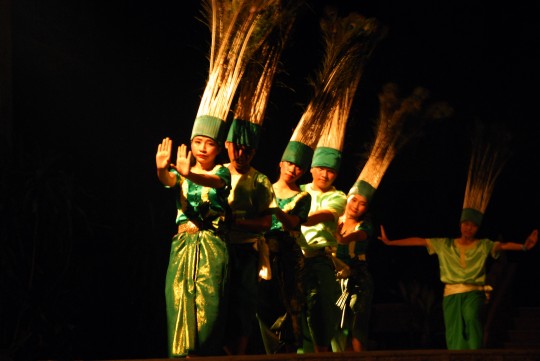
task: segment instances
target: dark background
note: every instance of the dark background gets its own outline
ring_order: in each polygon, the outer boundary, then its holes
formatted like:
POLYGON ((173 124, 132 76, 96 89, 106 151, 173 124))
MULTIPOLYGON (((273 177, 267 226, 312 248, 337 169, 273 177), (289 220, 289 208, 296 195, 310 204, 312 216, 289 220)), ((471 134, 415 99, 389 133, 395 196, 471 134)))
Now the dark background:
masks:
MULTIPOLYGON (((10 111, 2 113, 3 142, 1 209, 0 344, 3 356, 22 358, 166 358, 164 283, 170 240, 175 231, 174 193, 163 188, 156 178, 154 156, 159 141, 169 135, 177 145, 188 140, 206 81, 209 31, 199 20, 201 4, 197 1, 168 1, 13 0, 2 6, 3 31, 11 34, 11 43, 3 46, 2 69, 8 69, 2 89, 10 111)), ((456 236, 465 185, 469 146, 467 129, 473 121, 504 123, 515 140, 514 154, 498 180, 479 236, 521 243, 539 222, 537 175, 540 163, 537 138, 540 132, 537 110, 539 45, 538 3, 518 0, 504 6, 485 1, 316 1, 303 8, 282 58, 282 71, 277 77, 254 166, 276 181, 279 158, 312 93, 308 80, 318 69, 322 50, 317 20, 325 4, 375 17, 390 30, 365 69, 351 114, 344 151, 344 164, 335 185, 346 192, 357 177, 378 111, 377 94, 386 82, 396 82, 407 96, 416 85, 430 89, 432 101, 446 101, 455 109, 452 118, 427 124, 423 135, 403 149, 391 165, 377 193, 371 212, 376 222, 384 224, 391 239, 408 236, 456 236)), ((418 282, 439 297, 438 263, 422 249, 388 249, 375 242, 371 249, 370 261, 376 284, 375 303, 402 302, 399 282, 418 282)), ((510 262, 519 264, 510 295, 517 306, 540 306, 538 248, 528 253, 507 254, 510 262)))

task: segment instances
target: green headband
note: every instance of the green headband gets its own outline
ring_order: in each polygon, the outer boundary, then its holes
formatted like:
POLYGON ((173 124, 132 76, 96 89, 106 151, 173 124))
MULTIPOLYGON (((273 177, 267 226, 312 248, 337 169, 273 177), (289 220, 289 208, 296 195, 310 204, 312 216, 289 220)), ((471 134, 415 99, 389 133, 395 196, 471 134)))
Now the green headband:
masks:
POLYGON ((195 119, 192 131, 191 138, 192 139, 196 136, 205 136, 213 139, 219 143, 222 144, 225 137, 226 123, 220 119, 216 117, 208 115, 199 116, 195 119))
POLYGON ((341 151, 333 148, 325 147, 317 147, 314 152, 311 167, 323 167, 332 169, 338 172, 341 162, 341 151))
POLYGON ((296 141, 290 141, 287 146, 282 156, 281 161, 286 161, 295 164, 299 166, 303 169, 308 169, 311 160, 314 152, 313 149, 303 143, 296 141))
POLYGON ((238 145, 242 145, 251 148, 257 148, 260 139, 261 131, 262 130, 261 126, 244 120, 238 119, 234 119, 230 127, 227 138, 227 141, 238 145))
POLYGON ((475 209, 471 208, 464 208, 461 214, 461 218, 460 222, 468 221, 472 221, 474 223, 478 226, 480 226, 482 222, 483 218, 483 213, 475 209))
POLYGON ((376 190, 372 185, 367 182, 363 180, 359 180, 361 181, 357 181, 349 191, 348 195, 355 194, 361 195, 365 197, 368 203, 370 203, 373 197, 376 190))

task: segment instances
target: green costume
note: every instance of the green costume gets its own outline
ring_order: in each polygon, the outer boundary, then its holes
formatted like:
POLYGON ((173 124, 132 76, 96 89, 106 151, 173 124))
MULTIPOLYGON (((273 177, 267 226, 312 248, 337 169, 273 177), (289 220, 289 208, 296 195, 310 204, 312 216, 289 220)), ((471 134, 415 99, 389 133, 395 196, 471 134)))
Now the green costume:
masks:
POLYGON ((482 346, 483 338, 483 327, 481 317, 481 311, 485 302, 485 296, 484 287, 486 272, 485 268, 487 259, 490 255, 494 258, 498 258, 499 254, 493 252, 494 242, 488 239, 481 239, 468 246, 459 246, 453 238, 432 238, 427 240, 427 248, 430 255, 437 254, 440 267, 440 277, 445 286, 445 294, 443 300, 443 308, 446 332, 447 349, 478 349, 482 346))
MULTIPOLYGON (((267 353, 276 353, 275 334, 270 337, 270 332, 277 333, 279 345, 276 347, 284 347, 285 351, 295 350, 300 347, 302 341, 301 314, 304 303, 304 295, 302 285, 302 278, 304 267, 304 257, 301 250, 301 246, 305 241, 300 231, 300 224, 297 230, 284 230, 282 223, 273 214, 271 230, 265 235, 269 246, 272 271, 272 280, 260 282, 260 291, 258 317, 261 322, 262 335, 267 353), (274 326, 271 331, 266 328, 274 326)), ((309 213, 311 202, 311 196, 306 192, 300 192, 291 197, 283 199, 277 198, 278 207, 286 213, 300 217, 300 223, 305 222, 309 213)))
MULTIPOLYGON (((251 335, 253 325, 256 321, 259 259, 259 246, 264 240, 263 234, 250 232, 243 229, 232 227, 229 236, 230 243, 229 247, 230 259, 230 304, 227 337, 233 338, 251 335)), ((247 173, 240 175, 232 175, 232 188, 229 198, 229 205, 235 217, 248 219, 260 217, 269 213, 269 209, 276 206, 272 185, 266 176, 252 167, 247 173)))
POLYGON ((225 166, 218 165, 211 171, 225 182, 225 186, 218 189, 200 186, 177 174, 177 184, 180 188, 180 194, 177 203, 178 212, 176 222, 179 226, 179 233, 173 237, 171 248, 165 288, 168 329, 168 352, 170 357, 185 356, 194 353, 200 355, 214 355, 219 354, 223 345, 224 308, 225 290, 228 273, 228 250, 223 236, 225 215, 230 187, 230 172, 225 166))
POLYGON ((329 191, 322 193, 313 190, 311 184, 300 186, 302 191, 307 191, 312 197, 310 212, 314 212, 322 209, 331 211, 335 215, 334 221, 319 223, 313 226, 302 226, 301 229, 308 245, 302 248, 306 256, 303 285, 306 298, 306 305, 303 318, 303 347, 302 352, 314 352, 314 345, 329 346, 332 339, 336 334, 339 320, 339 308, 335 305, 340 293, 339 285, 336 280, 333 262, 325 253, 325 247, 331 247, 337 245, 335 235, 338 217, 343 214, 346 204, 346 195, 333 187, 329 191))
POLYGON ((302 248, 307 251, 316 250, 326 247, 336 246, 337 242, 334 235, 336 231, 338 218, 344 213, 346 202, 346 196, 344 192, 338 190, 334 187, 325 193, 314 191, 311 184, 300 185, 301 191, 307 191, 312 197, 310 212, 314 212, 318 210, 326 210, 330 211, 334 214, 335 220, 328 222, 322 222, 312 226, 302 226, 301 230, 307 242, 307 247, 302 248))
POLYGON ((344 333, 356 338, 364 345, 367 345, 370 313, 374 290, 373 278, 368 269, 366 253, 368 248, 368 244, 374 236, 374 231, 372 223, 368 220, 364 220, 355 227, 354 231, 364 231, 367 235, 367 239, 346 244, 338 244, 336 251, 336 257, 348 265, 351 269, 351 273, 347 280, 343 280, 343 291, 346 292, 346 301, 343 318, 343 324, 342 328, 344 333))

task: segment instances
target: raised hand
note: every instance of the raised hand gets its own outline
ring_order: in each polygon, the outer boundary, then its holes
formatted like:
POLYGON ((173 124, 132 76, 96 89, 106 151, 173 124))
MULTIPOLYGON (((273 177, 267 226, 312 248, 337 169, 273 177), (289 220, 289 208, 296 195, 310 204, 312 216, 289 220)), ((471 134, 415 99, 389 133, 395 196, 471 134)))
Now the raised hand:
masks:
POLYGON ((538 240, 538 230, 536 229, 535 228, 527 238, 524 245, 525 246, 527 250, 529 250, 535 246, 538 240))
POLYGON ((166 169, 169 167, 171 154, 172 145, 172 141, 167 137, 167 138, 163 139, 162 143, 158 145, 158 149, 156 155, 156 165, 157 169, 166 169))
POLYGON ((190 172, 191 166, 191 151, 187 151, 187 147, 184 143, 182 145, 178 147, 176 162, 175 169, 183 176, 188 176, 190 172))
POLYGON ((387 237, 383 226, 381 224, 380 228, 381 232, 381 236, 378 237, 378 239, 382 241, 384 243, 388 245, 391 242, 387 237))

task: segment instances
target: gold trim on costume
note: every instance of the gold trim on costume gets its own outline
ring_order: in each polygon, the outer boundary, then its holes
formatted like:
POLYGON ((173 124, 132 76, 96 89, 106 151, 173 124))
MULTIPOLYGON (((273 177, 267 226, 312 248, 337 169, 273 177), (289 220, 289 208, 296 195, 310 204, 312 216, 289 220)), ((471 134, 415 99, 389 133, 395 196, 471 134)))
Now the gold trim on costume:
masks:
POLYGON ((178 226, 178 233, 184 233, 193 234, 197 233, 200 229, 196 224, 190 221, 183 223, 178 226))

